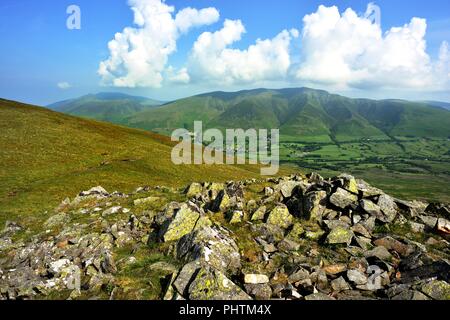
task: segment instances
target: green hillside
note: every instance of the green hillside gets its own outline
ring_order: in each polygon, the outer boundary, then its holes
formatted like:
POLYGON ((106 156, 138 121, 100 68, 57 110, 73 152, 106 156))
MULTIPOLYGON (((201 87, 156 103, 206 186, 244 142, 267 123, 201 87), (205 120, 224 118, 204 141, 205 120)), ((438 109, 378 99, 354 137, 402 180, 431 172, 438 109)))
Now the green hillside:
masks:
POLYGON ((134 96, 118 93, 109 93, 105 93, 91 94, 75 99, 68 100, 55 103, 48 106, 52 110, 65 113, 72 115, 98 120, 111 122, 120 124, 124 118, 136 113, 151 109, 162 104, 162 102, 143 97, 134 96))
POLYGON ((94 186, 101 185, 109 191, 119 190, 130 191, 139 186, 152 185, 184 186, 193 181, 220 181, 253 177, 259 174, 259 167, 251 166, 176 166, 172 164, 170 157, 172 142, 166 137, 147 132, 79 118, 62 114, 42 108, 0 99, 0 183, 0 226, 6 220, 18 220, 31 216, 42 220, 46 215, 44 211, 52 209, 67 196, 74 196, 82 190, 86 190, 94 186))

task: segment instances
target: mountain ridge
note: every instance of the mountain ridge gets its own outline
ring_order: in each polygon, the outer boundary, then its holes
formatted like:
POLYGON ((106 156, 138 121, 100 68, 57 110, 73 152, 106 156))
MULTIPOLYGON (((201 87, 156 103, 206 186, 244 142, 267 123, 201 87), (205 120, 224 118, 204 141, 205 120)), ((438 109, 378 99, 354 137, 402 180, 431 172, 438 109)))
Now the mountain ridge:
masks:
POLYGON ((76 98, 60 101, 49 105, 46 107, 52 110, 69 114, 98 120, 111 122, 119 124, 121 119, 132 114, 159 106, 165 103, 165 102, 154 100, 146 97, 136 96, 114 92, 101 92, 94 94, 89 94, 76 98))
POLYGON ((157 109, 141 111, 124 118, 121 123, 129 126, 166 134, 179 127, 192 128, 193 120, 202 120, 206 127, 241 127, 245 129, 252 128, 280 128, 281 134, 288 137, 314 139, 314 135, 329 140, 334 136, 340 141, 356 139, 390 139, 389 136, 450 137, 450 112, 425 103, 394 99, 375 100, 367 99, 354 99, 320 90, 305 88, 269 89, 259 89, 230 92, 219 91, 197 95, 165 104, 157 109))

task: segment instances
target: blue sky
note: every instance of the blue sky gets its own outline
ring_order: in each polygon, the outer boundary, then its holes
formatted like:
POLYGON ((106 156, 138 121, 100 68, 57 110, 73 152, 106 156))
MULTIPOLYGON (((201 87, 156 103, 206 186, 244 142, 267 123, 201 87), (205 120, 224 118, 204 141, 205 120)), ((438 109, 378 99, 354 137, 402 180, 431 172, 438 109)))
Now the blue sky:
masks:
MULTIPOLYGON (((258 87, 284 87, 311 86, 353 96, 380 98, 397 98, 450 100, 449 88, 450 59, 444 53, 445 41, 450 42, 450 2, 435 0, 409 2, 405 0, 382 0, 375 2, 381 9, 381 41, 374 27, 368 25, 362 20, 369 1, 247 0, 238 1, 220 0, 167 0, 164 5, 174 6, 173 17, 181 10, 187 7, 198 9, 213 7, 220 16, 205 12, 206 22, 191 26, 188 32, 172 32, 176 46, 170 54, 161 56, 154 52, 160 50, 152 39, 153 33, 133 23, 133 13, 127 0, 42 0, 2 0, 0 4, 0 36, 2 43, 0 54, 0 97, 42 105, 92 92, 118 91, 165 100, 170 100, 212 90, 234 90, 258 87), (134 28, 138 35, 147 41, 139 56, 143 60, 135 66, 126 66, 127 49, 119 53, 120 59, 112 63, 113 52, 107 48, 115 34, 122 32, 125 27, 134 28), (339 9, 341 32, 337 34, 330 28, 320 40, 314 37, 333 16, 333 10, 318 10, 320 4, 328 8, 335 6, 339 9), (81 30, 68 30, 66 8, 73 3, 81 8, 81 30), (359 31, 365 26, 374 40, 373 44, 357 34, 347 42, 347 34, 359 31), (303 18, 314 13, 318 14, 316 23, 310 22, 310 35, 305 36, 303 18), (381 56, 386 52, 395 57, 397 48, 406 48, 407 57, 397 57, 398 61, 381 56), (427 33, 420 39, 422 22, 410 23, 413 16, 426 19, 427 33), (392 39, 387 35, 393 27, 403 27, 409 25, 392 39), (360 19, 343 18, 346 8, 351 8, 360 19), (248 47, 256 44, 256 39, 268 39, 266 46, 256 46, 252 52, 248 47), (219 43, 232 33, 236 39, 225 46, 219 43), (102 61, 109 65, 106 72, 99 76, 99 66, 102 61), (327 39, 342 39, 329 47, 327 39), (224 27, 225 19, 236 22, 224 27), (205 38, 219 42, 212 46, 205 38), (199 37, 205 32, 209 33, 202 41, 199 37), (146 81, 160 75, 161 80, 146 81), (215 65, 223 66, 222 70, 214 70, 215 65), (419 48, 425 39, 427 48, 419 48), (197 42, 197 50, 192 49, 197 42)), ((152 7, 145 2, 157 0, 135 0, 143 11, 152 7)), ((154 21, 154 17, 149 12, 148 19, 154 21)))

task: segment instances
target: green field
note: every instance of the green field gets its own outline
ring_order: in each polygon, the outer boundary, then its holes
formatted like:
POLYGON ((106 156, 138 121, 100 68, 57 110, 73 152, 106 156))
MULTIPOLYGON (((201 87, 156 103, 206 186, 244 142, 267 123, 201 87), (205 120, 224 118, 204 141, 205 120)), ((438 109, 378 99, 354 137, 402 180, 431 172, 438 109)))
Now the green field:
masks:
POLYGON ((332 143, 282 142, 280 155, 282 163, 295 165, 307 171, 317 171, 326 176, 332 176, 341 172, 347 172, 362 178, 394 195, 407 199, 420 199, 432 201, 450 202, 450 139, 435 139, 397 137, 396 141, 382 140, 367 140, 356 142, 349 142, 337 144, 332 143))

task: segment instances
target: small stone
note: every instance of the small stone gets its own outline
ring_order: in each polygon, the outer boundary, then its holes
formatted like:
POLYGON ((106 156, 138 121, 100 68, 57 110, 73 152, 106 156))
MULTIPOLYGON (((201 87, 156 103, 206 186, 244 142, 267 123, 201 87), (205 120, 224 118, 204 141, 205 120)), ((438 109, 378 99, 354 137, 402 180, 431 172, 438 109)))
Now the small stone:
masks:
POLYGON ((304 235, 306 239, 313 240, 311 241, 316 241, 320 239, 325 233, 326 232, 320 229, 318 230, 307 230, 304 235))
POLYGON ((90 196, 94 195, 103 196, 105 197, 110 195, 109 194, 103 187, 99 186, 95 187, 90 189, 91 190, 81 192, 80 195, 82 197, 90 196))
POLYGON ((395 219, 397 214, 398 208, 393 198, 385 194, 379 196, 378 203, 377 203, 379 207, 383 212, 385 216, 386 217, 385 222, 392 223, 395 219))
POLYGON ((244 215, 242 211, 235 210, 230 214, 229 221, 230 224, 238 224, 242 222, 243 220, 244 215))
POLYGON ((265 196, 270 196, 274 194, 274 189, 270 187, 266 187, 265 186, 264 191, 265 196))
POLYGON ((287 239, 283 239, 278 245, 278 249, 282 251, 288 252, 291 251, 297 251, 301 248, 300 244, 294 241, 287 239))
POLYGON ((251 218, 251 221, 260 221, 264 220, 266 212, 266 206, 261 206, 254 212, 251 218))
POLYGON ((425 231, 425 225, 423 224, 412 222, 410 222, 411 230, 416 233, 424 233, 425 231))
POLYGON ((400 254, 400 255, 404 257, 407 256, 412 253, 413 249, 408 246, 408 245, 404 244, 397 240, 391 237, 388 236, 374 241, 375 246, 382 246, 389 250, 393 250, 400 254))
POLYGON ((450 300, 450 286, 447 282, 443 281, 434 280, 422 286, 422 292, 424 293, 435 300, 446 300, 446 301, 450 300))
POLYGON ((347 278, 356 285, 364 285, 367 283, 368 279, 366 275, 362 272, 358 270, 354 269, 352 270, 348 270, 347 273, 347 278))
POLYGON ((122 207, 120 206, 115 206, 106 210, 102 213, 102 217, 106 217, 108 216, 117 214, 122 211, 122 207))
POLYGON ((272 288, 267 284, 245 284, 244 286, 247 293, 251 296, 257 300, 269 300, 272 296, 272 288))
POLYGON ((185 264, 178 274, 174 282, 173 283, 174 288, 182 295, 186 295, 188 287, 193 277, 197 271, 200 267, 200 263, 198 261, 194 261, 187 264, 185 264))
POLYGON ((336 300, 336 299, 325 294, 321 293, 315 293, 310 295, 309 295, 305 297, 305 300, 310 301, 321 301, 332 300, 336 300))
POLYGON ((151 205, 157 203, 161 201, 161 198, 159 197, 152 196, 150 197, 139 199, 134 200, 134 204, 135 206, 144 205, 151 205))
POLYGON ((326 201, 327 193, 324 191, 318 191, 312 192, 307 194, 304 199, 303 208, 303 218, 307 220, 320 222, 326 209, 326 201))
POLYGON ((332 230, 328 235, 326 241, 326 243, 331 244, 343 244, 350 245, 354 235, 352 231, 348 229, 339 226, 332 230))
POLYGON ((382 212, 380 207, 371 201, 369 200, 364 199, 360 201, 361 208, 366 212, 372 216, 374 216, 378 218, 381 218, 382 216, 382 212))
POLYGON ((57 227, 68 224, 70 221, 71 220, 69 215, 66 213, 61 213, 51 217, 44 223, 44 227, 48 228, 52 228, 57 227))
POLYGON ((351 228, 354 233, 357 234, 361 235, 367 238, 371 238, 372 236, 370 232, 361 224, 356 224, 351 228))
POLYGON ((342 276, 336 279, 331 282, 331 285, 334 291, 338 292, 342 291, 349 290, 351 289, 349 285, 342 276))
POLYGON ((438 221, 437 225, 437 229, 438 231, 446 234, 450 234, 450 221, 447 220, 443 218, 439 218, 438 221))
POLYGON ((438 218, 430 216, 420 215, 419 218, 429 229, 434 229, 436 226, 438 222, 438 218))
POLYGON ((213 204, 212 210, 215 212, 222 212, 226 211, 231 204, 232 203, 230 197, 226 191, 225 190, 221 190, 218 195, 213 204))
POLYGON ((294 224, 290 232, 289 232, 287 237, 294 240, 299 240, 305 232, 305 231, 303 227, 300 223, 294 223, 294 224))
POLYGON ((284 198, 290 198, 295 188, 300 185, 300 183, 296 181, 283 181, 278 185, 278 189, 279 189, 284 198))
POLYGON ((339 175, 338 178, 343 180, 343 188, 352 193, 357 194, 358 194, 358 185, 354 177, 350 175, 346 174, 341 174, 343 175, 339 175))
POLYGON ((53 274, 56 275, 60 273, 64 268, 69 266, 71 264, 70 260, 66 259, 61 259, 50 263, 49 267, 49 271, 53 274))
POLYGON ((378 246, 373 249, 365 253, 365 257, 367 258, 372 257, 376 257, 381 260, 384 261, 390 261, 392 258, 392 256, 386 248, 382 246, 378 246))
POLYGON ((201 194, 203 190, 202 185, 199 183, 192 183, 186 190, 186 194, 188 198, 191 198, 201 194))
POLYGON ((261 274, 246 274, 244 278, 244 282, 247 284, 264 284, 269 282, 269 278, 265 275, 261 274))
POLYGON ((381 195, 383 194, 383 191, 374 187, 370 186, 368 183, 363 180, 359 179, 357 179, 357 185, 358 189, 362 194, 363 198, 369 198, 381 195))
POLYGON ((344 264, 332 264, 334 265, 329 265, 322 268, 323 271, 330 275, 335 275, 346 271, 347 270, 347 266, 344 264))
POLYGON ((337 207, 344 209, 357 202, 358 198, 357 196, 341 188, 338 188, 336 192, 332 194, 330 198, 330 202, 337 207))
POLYGON ((217 270, 210 268, 202 268, 197 274, 189 287, 188 293, 191 300, 219 300, 223 301, 228 300, 251 300, 250 296, 247 294, 229 279, 224 274, 217 270))
POLYGON ((179 240, 185 235, 193 231, 200 217, 200 214, 197 208, 192 205, 188 204, 183 204, 173 219, 169 221, 166 229, 163 234, 163 238, 165 242, 179 240))

